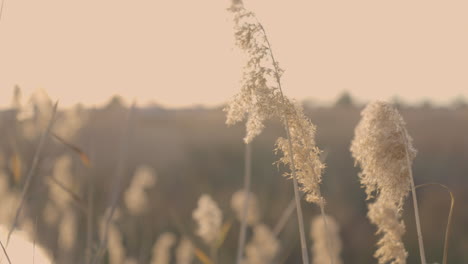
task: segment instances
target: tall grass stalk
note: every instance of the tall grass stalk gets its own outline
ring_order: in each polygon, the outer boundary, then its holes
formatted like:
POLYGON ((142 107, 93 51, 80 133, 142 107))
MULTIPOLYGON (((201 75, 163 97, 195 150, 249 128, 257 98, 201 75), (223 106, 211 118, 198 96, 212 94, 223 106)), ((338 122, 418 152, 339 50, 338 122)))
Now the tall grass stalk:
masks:
POLYGON ((241 90, 232 100, 225 109, 227 113, 227 124, 232 125, 247 118, 246 126, 247 132, 244 142, 248 143, 263 130, 264 126, 263 122, 272 118, 279 118, 282 122, 285 129, 287 138, 279 137, 276 143, 276 151, 284 154, 277 163, 282 163, 289 167, 289 172, 285 173, 285 177, 292 178, 297 212, 303 264, 308 264, 309 262, 299 188, 299 183, 306 194, 306 201, 318 204, 323 201, 319 189, 322 170, 325 166, 319 161, 320 152, 315 143, 315 126, 305 115, 301 106, 288 98, 283 93, 281 81, 282 72, 275 58, 265 30, 254 14, 243 7, 242 1, 234 1, 230 10, 234 13, 236 45, 244 51, 248 58, 244 68, 241 90))
POLYGON ((244 200, 242 216, 240 233, 239 237, 236 262, 238 264, 242 262, 245 245, 246 240, 247 222, 250 194, 251 192, 251 179, 252 149, 252 142, 245 144, 245 165, 244 178, 244 194, 247 196, 244 200))
MULTIPOLYGON (((295 199, 293 198, 288 204, 286 208, 283 211, 279 219, 273 229, 273 234, 274 232, 275 236, 279 236, 279 235, 286 225, 296 207, 295 204, 295 199)), ((325 149, 320 157, 321 162, 325 162, 326 158, 328 154, 329 153, 327 149, 325 149)), ((305 195, 305 193, 301 193, 301 200, 305 195)))
MULTIPOLYGON (((297 211, 298 224, 300 236, 302 257, 304 263, 309 263, 308 252, 306 240, 302 209, 301 204, 301 199, 299 191, 296 173, 296 168, 294 158, 293 146, 291 138, 289 124, 286 112, 284 114, 284 123, 289 147, 290 155, 290 159, 291 169, 293 181, 294 195, 297 211)), ((283 93, 278 65, 276 61, 273 53, 272 48, 263 25, 257 20, 258 23, 264 35, 273 64, 275 68, 275 77, 280 93, 281 99, 283 104, 287 104, 283 93)), ((319 203, 321 214, 325 225, 326 233, 328 233, 328 231, 325 214, 324 202, 323 198, 319 203)), ((330 245, 328 243, 328 249, 330 256, 331 264, 333 264, 333 259, 331 253, 330 245)), ((319 196, 321 196, 319 188, 319 196)))
POLYGON ((355 130, 355 135, 350 148, 357 165, 359 164, 362 170, 359 176, 361 184, 365 187, 367 199, 374 199, 373 203, 368 204, 368 219, 377 226, 377 234, 382 236, 377 244, 378 248, 374 255, 381 263, 391 262, 405 264, 408 254, 402 240, 406 228, 402 216, 404 201, 412 190, 413 201, 421 259, 421 264, 426 264, 419 214, 411 165, 416 155, 417 151, 412 144, 412 139, 406 129, 406 123, 396 108, 386 101, 377 101, 368 104, 361 113, 362 117, 355 130))
MULTIPOLYGON (((294 194, 297 216, 301 245, 302 259, 304 264, 308 264, 309 262, 308 252, 304 226, 302 209, 301 204, 301 199, 299 193, 299 191, 296 174, 296 168, 294 160, 293 146, 290 134, 289 123, 285 113, 285 117, 284 123, 288 141, 289 146, 289 150, 291 153, 290 157, 291 157, 290 161, 291 165, 293 182, 294 194)), ((275 68, 275 78, 280 92, 282 103, 285 104, 285 100, 282 88, 280 77, 278 70, 278 65, 276 61, 268 38, 265 30, 261 23, 257 19, 257 23, 258 23, 264 35, 265 40, 268 46, 269 53, 271 57, 273 64, 275 68)))
POLYGON ((38 165, 40 156, 44 147, 46 141, 55 121, 58 105, 58 100, 54 106, 52 110, 50 119, 44 132, 42 134, 38 146, 34 155, 32 163, 26 178, 26 181, 21 194, 20 202, 16 211, 14 219, 8 232, 6 246, 8 247, 9 241, 18 221, 23 207, 25 202, 26 196, 29 190, 32 179, 36 172, 36 169, 38 165))
POLYGON ((9 264, 12 264, 8 254, 5 247, 1 241, 0 240, 0 245, 5 256, 6 257, 9 264))
POLYGON ((453 211, 455 203, 455 199, 454 195, 450 189, 445 185, 438 183, 424 183, 426 184, 422 184, 415 186, 415 190, 416 189, 423 187, 432 185, 441 187, 448 191, 451 200, 449 212, 448 216, 446 229, 445 231, 444 244, 443 259, 442 264, 447 264, 448 254, 448 249, 450 233, 452 221, 453 211))
POLYGON ((413 203, 415 217, 418 240, 418 244, 420 253, 421 262, 422 264, 426 264, 425 252, 422 233, 421 228, 419 212, 418 204, 417 200, 413 174, 412 169, 408 148, 409 144, 407 136, 408 134, 406 130, 405 128, 403 132, 405 143, 405 150, 406 160, 408 164, 409 172, 411 187, 413 203))
POLYGON ((92 254, 93 240, 94 228, 93 224, 94 210, 94 179, 90 173, 88 173, 88 179, 87 202, 87 213, 86 218, 87 216, 86 223, 87 230, 86 233, 86 248, 85 257, 86 263, 90 263, 91 262, 92 254))

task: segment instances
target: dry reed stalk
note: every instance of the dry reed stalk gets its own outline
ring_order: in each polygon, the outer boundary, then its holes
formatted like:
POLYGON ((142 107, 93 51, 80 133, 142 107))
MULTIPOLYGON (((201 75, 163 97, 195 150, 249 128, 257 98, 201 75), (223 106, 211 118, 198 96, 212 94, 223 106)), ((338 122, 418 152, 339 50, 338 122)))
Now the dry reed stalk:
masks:
POLYGON ((58 105, 58 100, 53 107, 50 119, 47 125, 46 129, 42 134, 37 148, 33 158, 32 164, 26 178, 26 181, 22 191, 19 205, 16 211, 14 219, 8 233, 7 238, 6 246, 8 247, 9 240, 15 228, 23 207, 28 190, 37 167, 39 162, 39 157, 45 144, 47 138, 51 130, 54 123, 57 111, 58 105))
POLYGON ((403 127, 403 131, 402 131, 405 143, 405 152, 406 160, 408 165, 411 188, 413 203, 415 218, 417 232, 419 249, 421 261, 422 264, 426 264, 426 261, 425 252, 422 233, 421 229, 421 225, 419 213, 419 208, 417 199, 416 195, 416 191, 414 181, 413 173, 411 164, 409 146, 410 144, 408 138, 408 134, 407 129, 403 127))
MULTIPOLYGON (((234 14, 236 44, 249 56, 245 69, 241 92, 234 97, 225 109, 227 113, 227 124, 230 125, 241 121, 247 117, 247 134, 244 139, 245 143, 250 143, 254 137, 260 134, 264 127, 263 121, 277 116, 283 123, 287 137, 286 139, 280 138, 277 142, 277 151, 281 151, 284 155, 279 161, 288 166, 291 171, 288 175, 293 181, 294 193, 300 238, 303 263, 309 263, 308 253, 299 190, 299 183, 301 184, 301 188, 306 194, 306 200, 323 206, 324 201, 320 193, 319 186, 321 179, 321 172, 324 166, 319 160, 320 151, 315 145, 315 126, 305 116, 301 107, 295 104, 283 94, 281 79, 282 72, 274 56, 273 51, 265 30, 253 13, 245 9, 241 1, 235 1, 230 9, 234 14)), ((320 208, 323 214, 323 207, 320 208)))
POLYGON ((6 250, 6 249, 0 239, 0 245, 2 249, 4 254, 6 257, 9 264, 11 264, 11 261, 9 256, 6 250))
POLYGON ((244 201, 242 213, 241 223, 241 227, 239 237, 237 253, 236 262, 237 264, 241 263, 243 257, 245 244, 246 240, 247 222, 247 217, 249 206, 250 193, 251 185, 251 169, 252 151, 252 147, 250 142, 245 145, 245 156, 244 187, 244 193, 246 197, 244 201))
POLYGON ((355 136, 351 145, 351 151, 356 163, 363 169, 359 176, 361 183, 365 188, 367 199, 376 198, 375 202, 368 205, 369 209, 368 217, 378 228, 377 233, 383 235, 378 243, 379 247, 375 254, 381 264, 390 261, 396 264, 406 264, 407 253, 401 238, 405 232, 405 225, 402 219, 403 204, 411 189, 413 196, 413 204, 416 221, 421 260, 421 264, 426 264, 419 214, 411 165, 416 155, 416 151, 412 145, 412 140, 406 130, 404 120, 395 108, 387 102, 377 101, 367 105, 361 114, 362 118, 355 130, 355 136))
MULTIPOLYGON (((290 218, 296 207, 295 206, 295 199, 293 198, 286 207, 283 211, 279 219, 273 229, 273 234, 274 232, 275 236, 279 236, 280 232, 283 230, 290 218)), ((325 161, 328 156, 329 150, 325 149, 320 157, 321 162, 325 164, 325 161)), ((304 198, 305 194, 306 193, 301 193, 301 199, 304 198)))
POLYGON ((94 214, 94 179, 89 173, 88 175, 88 180, 87 203, 87 207, 86 224, 87 228, 86 235, 86 248, 85 257, 86 263, 90 263, 92 258, 92 252, 94 232, 93 220, 94 214))
POLYGON ((448 260, 448 249, 450 233, 452 221, 454 205, 455 205, 455 197, 451 190, 445 185, 438 183, 425 183, 427 184, 422 184, 414 187, 417 189, 421 187, 430 186, 438 186, 443 188, 448 191, 449 194, 451 199, 450 207, 448 217, 447 223, 444 240, 444 244, 443 259, 442 264, 447 264, 448 260))

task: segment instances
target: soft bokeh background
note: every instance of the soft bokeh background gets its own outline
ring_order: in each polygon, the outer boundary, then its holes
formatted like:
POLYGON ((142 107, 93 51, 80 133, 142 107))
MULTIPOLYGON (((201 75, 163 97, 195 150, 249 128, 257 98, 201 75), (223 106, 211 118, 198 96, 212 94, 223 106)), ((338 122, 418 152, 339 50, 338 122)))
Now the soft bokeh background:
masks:
MULTIPOLYGON (((226 221, 234 221, 220 253, 221 263, 231 263, 237 244, 239 223, 235 221, 230 202, 231 195, 242 187, 244 146, 242 142, 245 128, 241 125, 229 128, 224 123, 225 118, 221 108, 188 108, 173 110, 155 106, 134 108, 130 125, 125 121, 130 105, 119 97, 115 97, 101 108, 77 108, 60 110, 54 132, 89 155, 92 167, 88 169, 78 155, 56 139, 49 138, 30 192, 20 226, 37 236, 38 243, 45 246, 60 263, 74 263, 83 261, 87 238, 86 214, 80 210, 80 203, 74 203, 66 193, 56 199, 50 179, 51 175, 66 184, 86 203, 92 200, 92 226, 96 233, 92 241, 98 242, 99 224, 109 203, 121 158, 121 145, 127 146, 124 161, 124 190, 128 189, 136 170, 143 165, 155 169, 157 176, 156 185, 148 190, 149 202, 142 215, 134 217, 123 199, 119 200, 119 226, 128 255, 146 264, 151 254, 151 247, 158 235, 169 230, 178 235, 189 235, 203 249, 203 244, 194 236, 195 224, 191 215, 201 194, 208 193, 219 203, 226 221), (60 225, 69 208, 74 212, 76 229, 61 229, 60 225), (61 233, 67 230, 66 237, 71 237, 74 246, 65 250, 61 247, 61 233), (32 221, 38 221, 35 228, 32 221)), ((318 127, 317 142, 327 153, 323 187, 323 192, 328 202, 328 213, 334 216, 341 226, 341 234, 344 245, 343 258, 346 263, 374 263, 372 256, 376 243, 375 228, 367 221, 364 191, 360 188, 357 175, 358 169, 353 166, 349 147, 362 105, 354 103, 350 94, 343 94, 333 105, 324 107, 309 101, 304 102, 306 113, 318 127)), ((467 195, 468 104, 463 102, 443 107, 436 107, 428 103, 417 106, 408 105, 395 101, 406 121, 418 152, 414 165, 415 183, 439 182, 446 185, 455 193, 456 201, 449 251, 449 263, 464 263, 468 262, 467 195)), ((32 101, 39 102, 27 119, 13 118, 18 113, 15 109, 0 111, 0 130, 2 134, 0 145, 3 187, 12 198, 19 193, 38 141, 41 116, 40 110, 51 109, 52 103, 43 94, 32 101), (18 174, 18 159, 23 172, 18 174), (47 107, 40 107, 46 102, 47 107)), ((253 190, 259 198, 262 218, 264 222, 273 227, 292 198, 292 183, 281 176, 283 169, 271 164, 278 158, 273 152, 275 139, 284 132, 279 123, 275 121, 267 124, 267 129, 253 143, 253 190)), ((447 192, 437 186, 418 190, 428 261, 441 261, 444 234, 450 200, 447 192)), ((296 220, 292 218, 280 236, 283 246, 280 257, 286 263, 299 263, 300 257, 296 220)), ((407 263, 418 263, 418 250, 411 202, 408 198, 404 214, 408 230, 404 239, 410 254, 407 263)), ((1 206, 2 223, 10 223, 15 204, 9 198, 1 206)), ((303 202, 306 224, 319 213, 317 207, 303 202)))

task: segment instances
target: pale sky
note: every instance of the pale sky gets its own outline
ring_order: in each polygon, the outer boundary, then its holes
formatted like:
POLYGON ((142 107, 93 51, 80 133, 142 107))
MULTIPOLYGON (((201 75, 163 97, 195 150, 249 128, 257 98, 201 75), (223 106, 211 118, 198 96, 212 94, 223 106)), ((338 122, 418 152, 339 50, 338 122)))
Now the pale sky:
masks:
MULTIPOLYGON (((222 103, 236 92, 241 71, 241 55, 233 45, 232 22, 226 9, 229 5, 227 0, 143 0, 136 1, 98 0, 65 1, 61 0, 6 0, 0 24, 0 106, 9 105, 14 84, 20 85, 26 95, 39 88, 45 89, 54 100, 58 98, 63 106, 83 102, 89 105, 106 102, 113 94, 120 94, 129 100, 136 99, 140 104, 152 101, 166 106, 175 107, 201 104, 214 105, 222 103)), ((299 99, 312 98, 323 101, 333 101, 342 91, 347 90, 360 100, 389 99, 396 95, 410 102, 417 102, 427 99, 445 103, 460 95, 468 97, 468 2, 464 0, 337 0, 333 1, 303 0, 244 0, 246 7, 254 11, 267 30, 277 58, 284 69, 284 93, 299 99)))

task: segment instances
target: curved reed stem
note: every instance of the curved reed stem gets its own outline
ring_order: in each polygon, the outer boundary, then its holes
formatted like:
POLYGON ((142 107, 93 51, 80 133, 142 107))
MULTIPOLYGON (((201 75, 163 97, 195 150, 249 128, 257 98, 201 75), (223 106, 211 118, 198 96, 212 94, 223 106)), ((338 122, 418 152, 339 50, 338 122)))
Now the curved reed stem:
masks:
POLYGON ((446 229, 445 234, 444 245, 443 260, 442 264, 447 264, 448 252, 448 248, 450 232, 452 220, 454 206, 455 202, 455 198, 451 190, 446 186, 442 184, 438 183, 427 183, 415 186, 415 189, 422 187, 433 185, 442 187, 448 191, 450 195, 451 199, 450 209, 449 212, 446 229))
MULTIPOLYGON (((301 245, 302 259, 304 264, 308 264, 309 262, 308 252, 305 234, 305 230, 303 220, 303 216, 301 204, 300 202, 301 200, 299 193, 298 182, 297 183, 296 168, 293 157, 294 155, 293 150, 293 146, 290 134, 289 124, 286 115, 285 117, 284 124, 287 136, 290 153, 291 153, 290 157, 291 170, 293 181, 294 195, 297 211, 298 224, 300 236, 301 245)), ((257 22, 261 29, 263 33, 265 40, 267 44, 271 59, 275 68, 275 78, 280 92, 282 103, 285 103, 285 100, 283 92, 278 69, 278 65, 272 51, 271 45, 269 41, 265 30, 261 23, 257 19, 257 22)))

